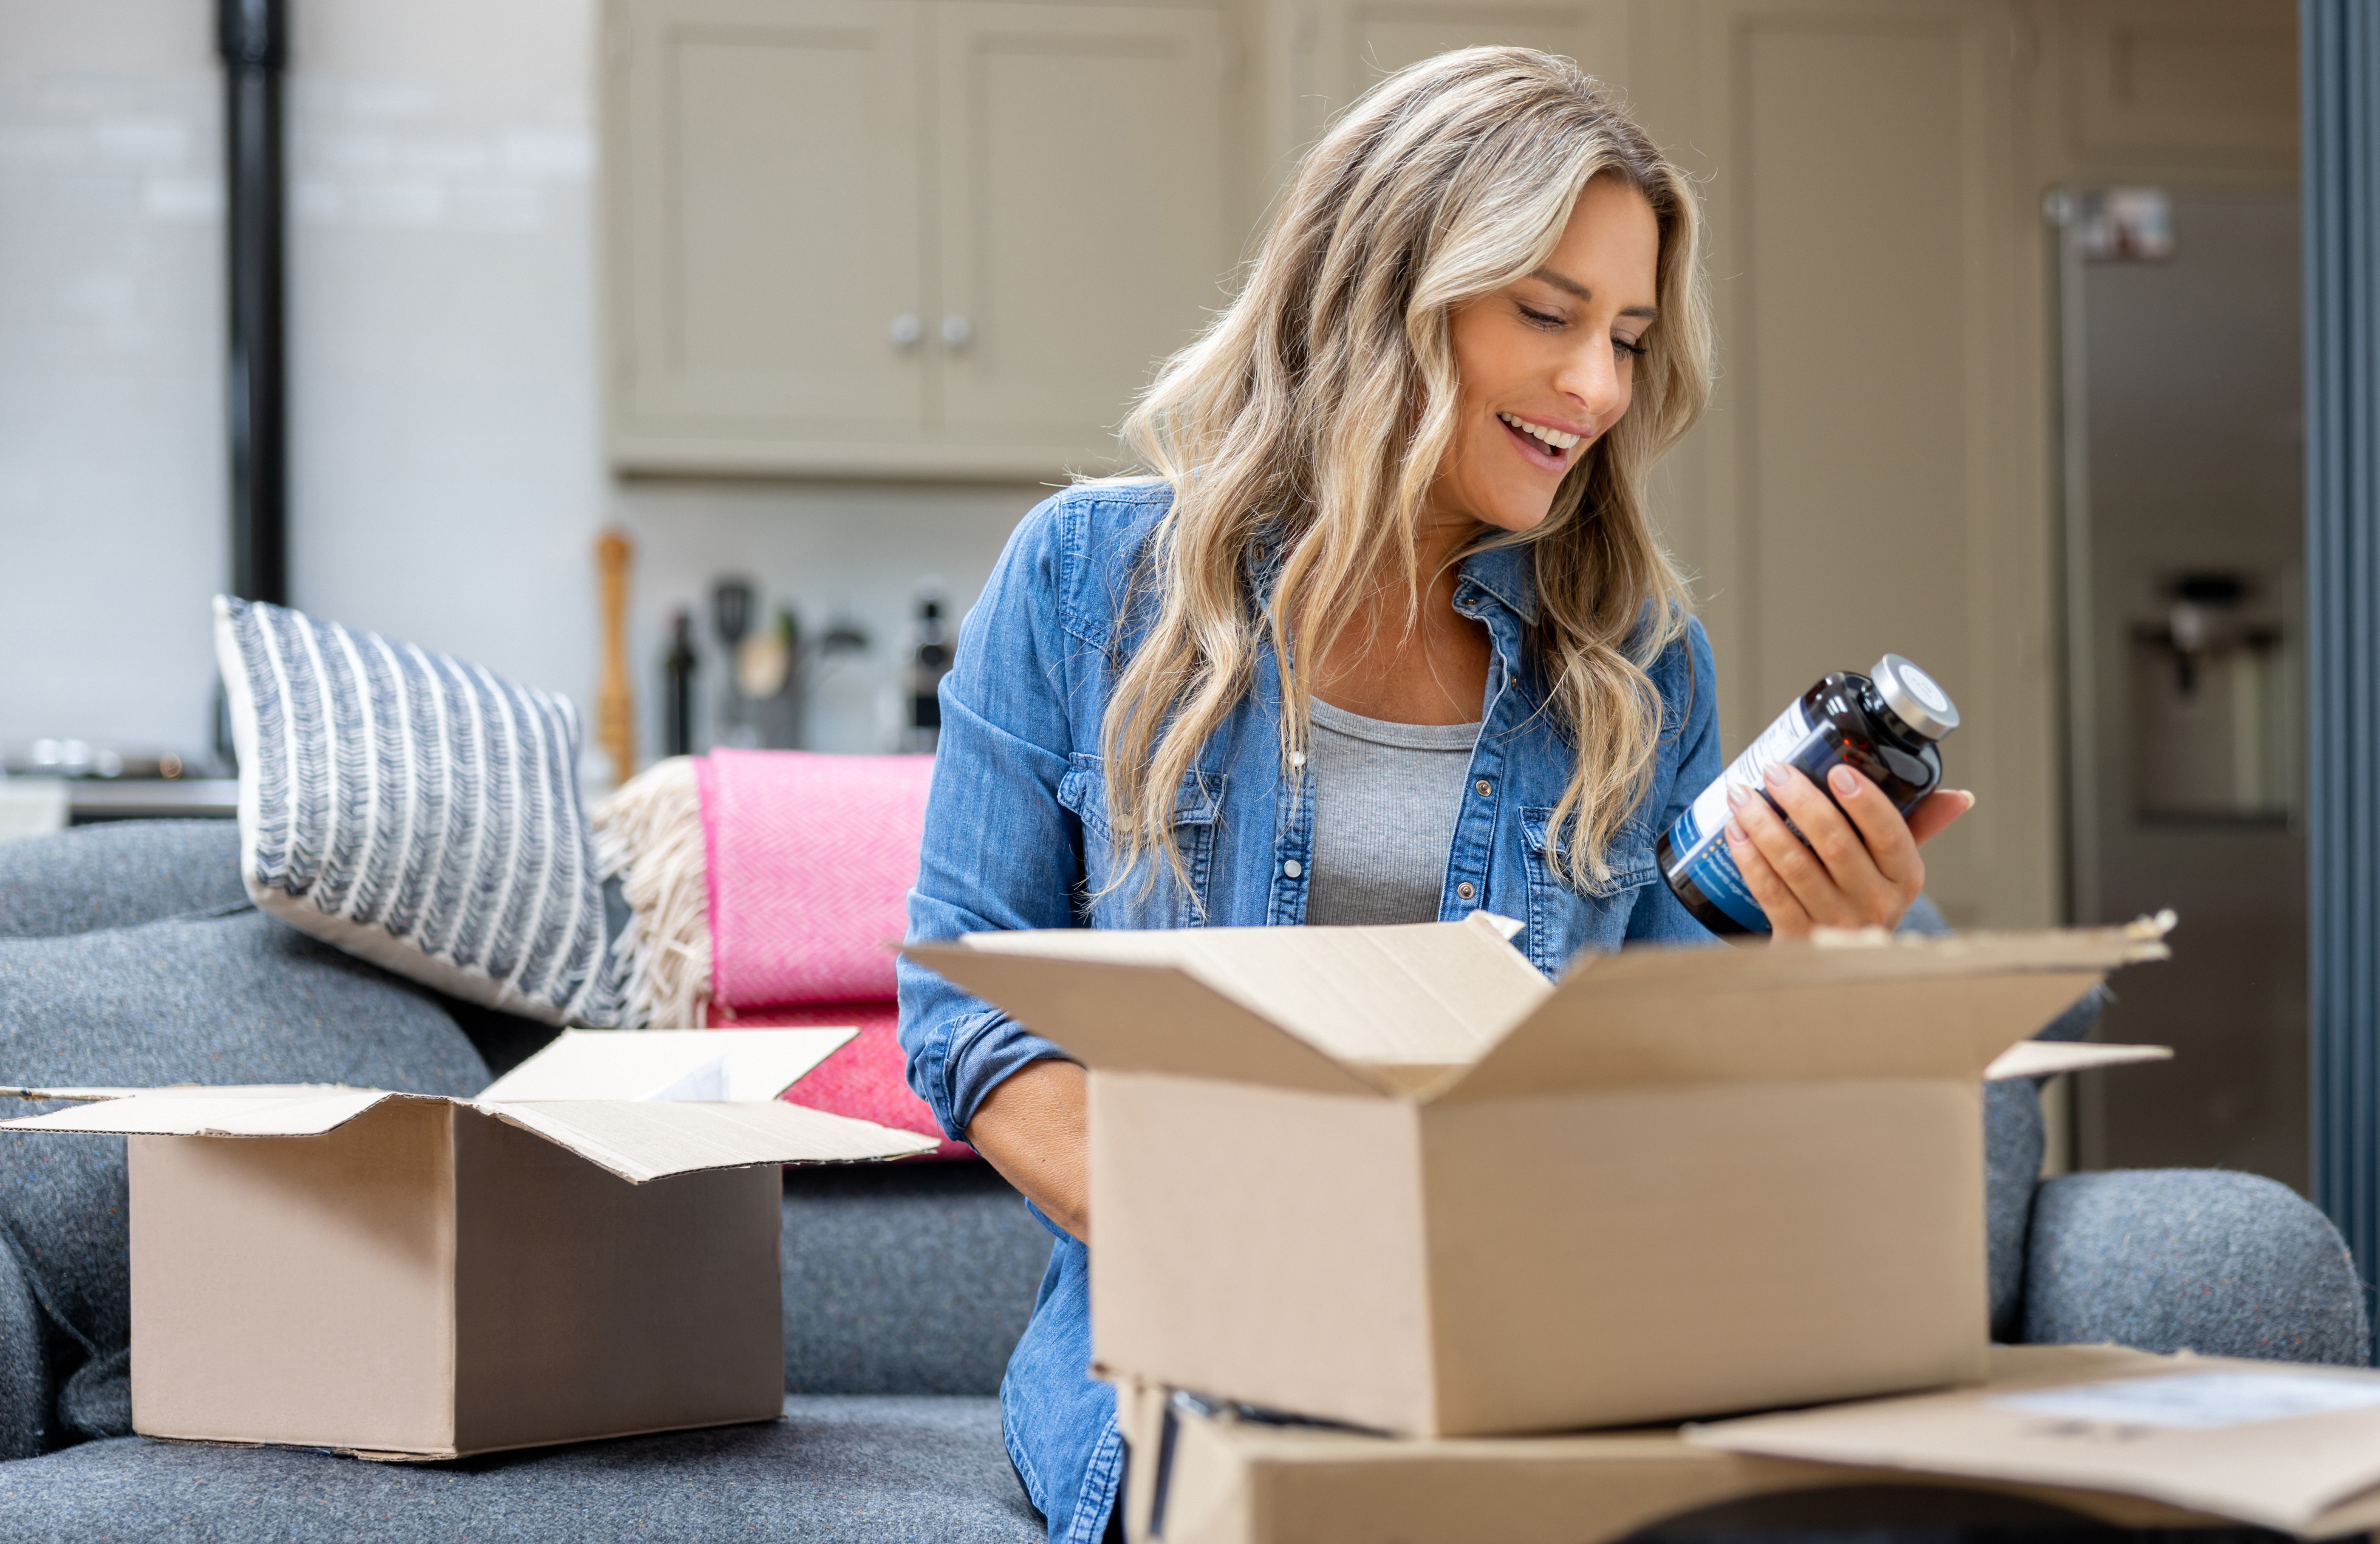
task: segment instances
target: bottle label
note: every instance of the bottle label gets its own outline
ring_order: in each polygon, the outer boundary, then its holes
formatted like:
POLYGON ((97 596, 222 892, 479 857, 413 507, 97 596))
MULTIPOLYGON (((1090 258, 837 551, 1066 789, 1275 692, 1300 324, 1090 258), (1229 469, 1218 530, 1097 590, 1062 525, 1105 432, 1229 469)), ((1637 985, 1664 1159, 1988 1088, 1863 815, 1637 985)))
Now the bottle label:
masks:
POLYGON ((1682 814, 1670 832, 1671 874, 1691 879, 1705 897, 1746 929, 1762 933, 1771 930, 1769 921, 1746 884, 1723 836, 1730 815, 1729 790, 1735 787, 1764 798, 1764 773, 1770 765, 1796 763, 1824 735, 1809 722, 1800 699, 1792 702, 1682 814))

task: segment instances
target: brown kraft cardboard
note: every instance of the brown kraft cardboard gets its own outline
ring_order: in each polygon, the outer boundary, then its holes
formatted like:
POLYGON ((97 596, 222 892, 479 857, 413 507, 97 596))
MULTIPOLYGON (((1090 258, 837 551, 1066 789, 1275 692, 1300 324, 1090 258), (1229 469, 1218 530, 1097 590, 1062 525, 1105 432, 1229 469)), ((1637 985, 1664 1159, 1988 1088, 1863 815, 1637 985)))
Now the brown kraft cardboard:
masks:
POLYGON ((2114 966, 2165 956, 2159 927, 1915 940, 1861 933, 1759 949, 1642 949, 1584 958, 1549 984, 1505 941, 1513 925, 1479 913, 1463 922, 1391 928, 1018 931, 909 948, 909 955, 1005 1009, 1089 1066, 1092 1295, 1096 1360, 1109 1373, 1412 1437, 1560 1430, 1819 1402, 1979 1380, 1987 1366, 1981 1083, 1995 1068, 2010 1076, 2167 1054, 2157 1049, 2020 1045, 2114 966))
POLYGON ((777 1416, 783 1399, 780 1165, 880 1160, 931 1150, 930 1139, 785 1103, 774 1098, 853 1034, 850 1029, 624 1033, 572 1031, 473 1100, 335 1088, 10 1090, 25 1098, 78 1100, 67 1109, 0 1124, 16 1130, 117 1133, 129 1138, 133 1428, 150 1437, 328 1447, 373 1457, 420 1459, 777 1416))
MULTIPOLYGON (((2103 1454, 2097 1483, 2026 1477, 2026 1465, 1996 1465, 1994 1445, 1961 1439, 1924 1418, 1915 1445, 1892 1441, 1887 1421, 1906 1406, 1957 1402, 1972 1408, 2000 1393, 2172 1373, 2217 1365, 2100 1346, 1992 1346, 1987 1383, 1942 1397, 1883 1401, 1696 1429, 1660 1428, 1553 1436, 1403 1440, 1327 1427, 1276 1423, 1135 1379, 1119 1380, 1119 1416, 1134 1456, 1121 1508, 1132 1544, 1601 1544, 1698 1514, 1722 1533, 1871 1532, 1879 1527, 2009 1527, 2079 1521, 2127 1528, 2197 1528, 2278 1515, 2265 1506, 2195 1508, 2168 1500, 2172 1473, 2121 1472, 2130 1444, 2104 1430, 2069 1440, 2103 1454), (1844 1440, 1856 1420, 1868 1436, 1844 1440), (1826 1449, 1833 1458, 1791 1456, 1826 1449)), ((2307 1517, 2296 1530, 2307 1538, 2338 1537, 2380 1521, 2380 1504, 2371 1498, 2307 1517)), ((2380 1482, 2380 1449, 2364 1431, 2362 1479, 2380 1482)), ((2264 1364, 2222 1364, 2290 1375, 2301 1369, 2264 1364)), ((2260 1439, 2248 1438, 2237 1454, 2253 1459, 2260 1439)))

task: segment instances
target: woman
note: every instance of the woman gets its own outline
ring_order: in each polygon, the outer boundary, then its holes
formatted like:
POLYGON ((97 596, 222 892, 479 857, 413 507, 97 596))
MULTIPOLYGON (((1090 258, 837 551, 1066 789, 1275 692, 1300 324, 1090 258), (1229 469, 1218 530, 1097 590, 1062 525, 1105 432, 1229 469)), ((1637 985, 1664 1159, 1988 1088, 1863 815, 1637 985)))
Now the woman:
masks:
MULTIPOLYGON (((1565 61, 1521 49, 1473 49, 1431 59, 1382 82, 1306 156, 1238 299, 1166 370, 1124 428, 1154 479, 1073 487, 1019 527, 965 630, 951 676, 909 929, 920 940, 986 929, 1411 922, 1458 918, 1479 907, 1526 921, 1518 942, 1541 969, 1629 941, 1709 942, 1656 874, 1654 839, 1720 770, 1708 647, 1642 507, 1647 470, 1700 414, 1711 378, 1694 200, 1682 177, 1597 86, 1565 61)), ((917 1092, 1020 1188, 1058 1238, 1034 1315, 1002 1385, 1008 1450, 1054 1541, 1098 1540, 1111 1516, 1123 1464, 1110 1390, 1090 1380, 1083 1071, 1058 1048, 924 971, 903 967, 900 1030, 917 1092)), ((1730 845, 1783 938, 1823 925, 1895 924, 1924 884, 1917 845, 1965 810, 1968 795, 1937 794, 1906 823, 1871 784, 1837 772, 1838 808, 1798 773, 1771 791, 1812 845, 1805 847, 1763 800, 1740 803, 1730 845)))

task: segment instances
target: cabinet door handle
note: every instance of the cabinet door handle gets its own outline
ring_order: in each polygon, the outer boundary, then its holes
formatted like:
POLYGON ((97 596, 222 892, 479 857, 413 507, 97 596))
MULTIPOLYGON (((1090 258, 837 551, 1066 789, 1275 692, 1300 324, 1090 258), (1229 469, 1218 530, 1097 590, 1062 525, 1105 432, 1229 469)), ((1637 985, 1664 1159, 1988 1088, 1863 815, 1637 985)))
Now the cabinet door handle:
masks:
POLYGON ((920 319, 913 313, 902 313, 892 318, 889 328, 891 340, 896 347, 905 349, 915 346, 922 339, 923 330, 920 319))
POLYGON ((971 323, 965 316, 954 313, 944 315, 941 323, 941 336, 946 346, 954 349, 963 348, 970 343, 972 336, 971 323))

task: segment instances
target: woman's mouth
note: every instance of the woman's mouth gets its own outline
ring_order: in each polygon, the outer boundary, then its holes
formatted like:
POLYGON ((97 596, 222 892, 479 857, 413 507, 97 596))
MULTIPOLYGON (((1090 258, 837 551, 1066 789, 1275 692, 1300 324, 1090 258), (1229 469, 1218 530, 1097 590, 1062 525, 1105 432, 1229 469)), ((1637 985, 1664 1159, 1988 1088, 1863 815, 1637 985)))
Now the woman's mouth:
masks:
POLYGON ((1560 469, 1568 465, 1575 449, 1584 443, 1586 437, 1539 424, 1508 412, 1499 411, 1496 416, 1524 455, 1535 464, 1548 469, 1560 469))

